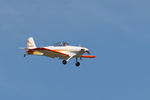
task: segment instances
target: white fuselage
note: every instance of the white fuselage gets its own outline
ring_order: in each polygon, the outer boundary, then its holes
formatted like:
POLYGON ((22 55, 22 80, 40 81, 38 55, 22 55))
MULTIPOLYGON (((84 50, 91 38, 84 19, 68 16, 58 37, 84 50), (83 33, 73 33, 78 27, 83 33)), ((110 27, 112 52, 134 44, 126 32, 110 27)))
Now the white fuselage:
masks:
POLYGON ((86 53, 84 52, 89 50, 88 49, 83 47, 75 46, 47 46, 49 47, 44 47, 44 48, 58 51, 59 52, 64 53, 70 55, 70 54, 83 55, 81 54, 86 53))

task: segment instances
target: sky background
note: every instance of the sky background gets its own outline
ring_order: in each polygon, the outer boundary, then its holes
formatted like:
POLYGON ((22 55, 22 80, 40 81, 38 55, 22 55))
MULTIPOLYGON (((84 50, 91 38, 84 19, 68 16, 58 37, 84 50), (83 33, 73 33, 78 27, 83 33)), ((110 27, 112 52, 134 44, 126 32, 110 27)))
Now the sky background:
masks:
POLYGON ((0 100, 74 100, 150 100, 150 26, 150 0, 0 0, 0 47, 1 45, 0 54, 0 100), (83 59, 79 68, 75 67, 75 59, 70 60, 67 65, 63 65, 61 60, 53 59, 46 57, 28 56, 24 59, 23 54, 26 52, 17 48, 22 47, 26 47, 26 39, 31 36, 34 37, 37 46, 47 46, 59 41, 66 41, 73 45, 81 45, 88 48, 98 58, 92 59, 83 59))

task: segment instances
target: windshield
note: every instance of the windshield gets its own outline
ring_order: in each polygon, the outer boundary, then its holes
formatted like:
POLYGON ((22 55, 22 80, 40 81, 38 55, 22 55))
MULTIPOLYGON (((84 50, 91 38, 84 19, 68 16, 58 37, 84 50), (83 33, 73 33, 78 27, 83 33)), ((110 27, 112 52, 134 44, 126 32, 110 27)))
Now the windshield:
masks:
POLYGON ((53 46, 67 46, 69 44, 65 42, 56 42, 58 43, 54 43, 53 46))

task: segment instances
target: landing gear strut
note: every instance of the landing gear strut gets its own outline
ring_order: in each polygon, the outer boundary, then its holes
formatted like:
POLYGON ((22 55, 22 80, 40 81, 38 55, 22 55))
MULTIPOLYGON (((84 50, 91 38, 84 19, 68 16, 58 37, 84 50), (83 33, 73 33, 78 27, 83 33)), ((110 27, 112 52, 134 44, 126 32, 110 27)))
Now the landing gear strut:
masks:
POLYGON ((67 64, 67 61, 65 60, 62 61, 63 64, 67 64))
MULTIPOLYGON (((75 63, 76 67, 79 67, 80 66, 80 62, 78 62, 78 58, 76 56, 76 65, 75 63)), ((68 63, 66 62, 68 61, 64 60, 62 62, 64 65, 68 63)))
POLYGON ((76 67, 79 67, 80 66, 80 62, 78 62, 78 58, 76 56, 76 67))

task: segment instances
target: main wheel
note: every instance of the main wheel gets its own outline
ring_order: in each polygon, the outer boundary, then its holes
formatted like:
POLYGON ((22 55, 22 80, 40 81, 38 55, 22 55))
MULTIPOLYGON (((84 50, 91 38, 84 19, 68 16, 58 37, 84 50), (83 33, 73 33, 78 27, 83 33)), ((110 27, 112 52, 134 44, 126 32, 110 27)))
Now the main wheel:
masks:
POLYGON ((62 61, 63 64, 67 64, 67 61, 65 60, 62 61))
POLYGON ((77 67, 81 65, 80 64, 78 61, 76 64, 77 67))
POLYGON ((26 54, 24 54, 24 57, 26 57, 26 54))

